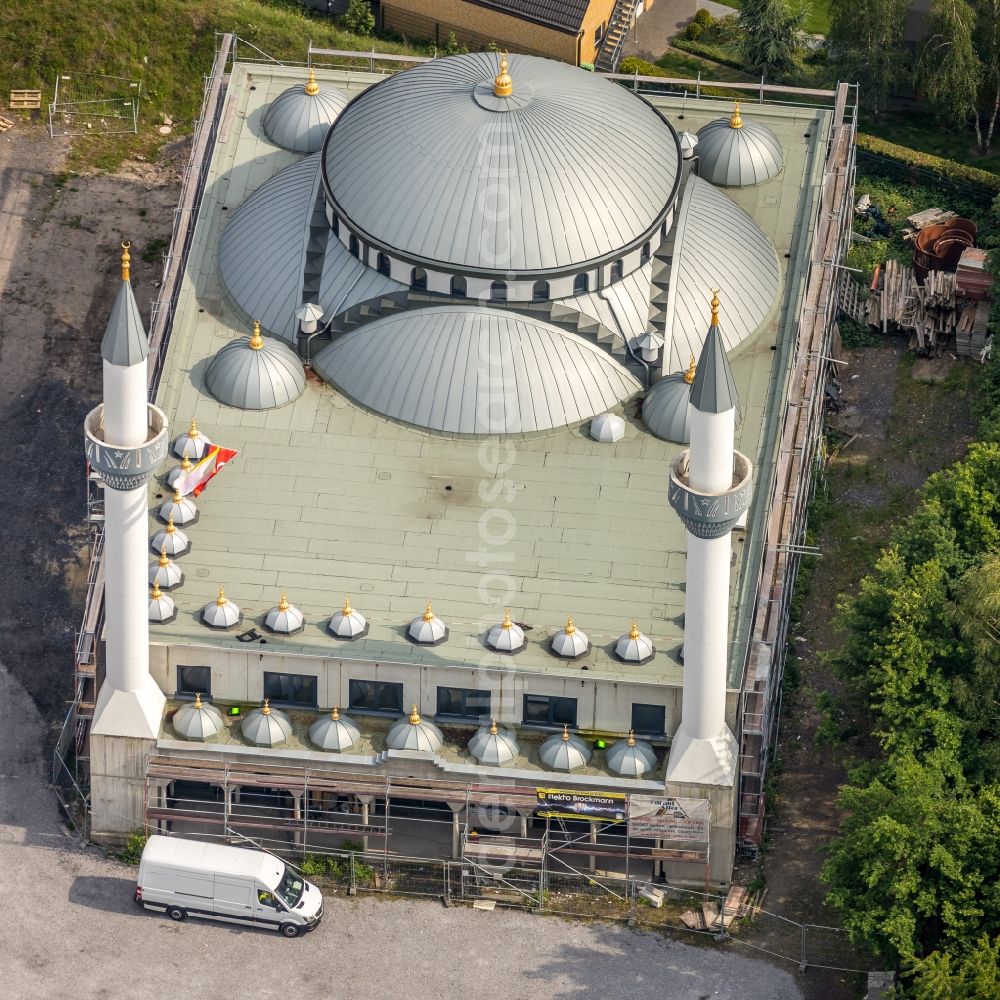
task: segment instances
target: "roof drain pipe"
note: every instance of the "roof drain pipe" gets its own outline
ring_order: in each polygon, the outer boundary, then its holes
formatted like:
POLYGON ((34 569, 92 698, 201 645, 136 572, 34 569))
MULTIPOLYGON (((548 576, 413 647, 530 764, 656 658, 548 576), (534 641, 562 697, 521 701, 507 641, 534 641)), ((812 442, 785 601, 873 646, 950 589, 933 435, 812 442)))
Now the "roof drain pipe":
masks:
POLYGON ((643 388, 647 391, 650 387, 650 381, 651 377, 649 365, 641 356, 636 354, 633 350, 628 337, 625 333, 616 311, 613 301, 606 294, 602 286, 597 291, 598 296, 607 304, 626 349, 628 355, 644 369, 645 375, 643 388))

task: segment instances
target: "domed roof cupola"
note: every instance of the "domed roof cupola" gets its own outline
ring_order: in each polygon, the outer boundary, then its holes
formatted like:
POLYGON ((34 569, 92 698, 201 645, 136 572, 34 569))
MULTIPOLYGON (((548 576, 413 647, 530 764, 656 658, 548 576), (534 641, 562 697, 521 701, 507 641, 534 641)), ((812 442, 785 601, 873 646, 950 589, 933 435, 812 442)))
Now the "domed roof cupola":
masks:
POLYGON ((557 656, 568 659, 577 659, 587 654, 590 649, 590 643, 586 634, 575 626, 572 616, 569 616, 565 628, 555 633, 551 641, 551 651, 557 656))
POLYGON ((161 504, 157 515, 166 525, 172 521, 178 525, 186 525, 196 523, 200 516, 196 505, 190 497, 181 495, 175 488, 172 498, 161 504))
POLYGON ((354 641, 368 635, 369 625, 364 615, 352 608, 348 595, 345 595, 345 600, 342 609, 333 615, 328 624, 328 630, 335 638, 354 641))
POLYGON ((172 515, 168 515, 166 526, 155 533, 151 541, 151 546, 154 552, 165 550, 168 556, 175 557, 185 554, 190 549, 190 542, 186 533, 176 527, 172 515))
POLYGON ((744 120, 737 100, 731 117, 715 119, 698 131, 698 175, 715 185, 738 187, 760 184, 776 176, 783 168, 783 154, 779 141, 772 131, 763 124, 744 120))
POLYGON ((321 717, 309 729, 309 739, 318 749, 328 752, 349 752, 361 742, 361 731, 353 720, 340 714, 339 707, 334 707, 329 715, 321 717))
POLYGON ((276 606, 270 609, 265 617, 264 626, 270 632, 280 635, 294 635, 304 630, 304 618, 302 612, 296 607, 288 602, 287 595, 283 590, 276 606))
POLYGON ((168 624, 174 621, 177 615, 176 609, 173 599, 167 594, 163 593, 158 583, 154 582, 150 592, 148 608, 148 619, 151 624, 168 624))
POLYGON ((204 606, 201 613, 203 623, 210 628, 221 630, 232 628, 240 623, 242 616, 239 606, 227 598, 224 591, 224 587, 220 586, 217 599, 204 606))
POLYGON ((543 743, 539 751, 539 757, 543 765, 553 770, 571 772, 584 767, 590 762, 592 751, 583 741, 569 733, 568 726, 564 726, 562 734, 557 734, 550 737, 543 743))
POLYGON ((606 761, 608 769, 613 773, 622 777, 639 778, 656 769, 657 761, 655 753, 649 744, 635 738, 634 731, 630 731, 627 738, 618 741, 606 751, 606 761))
POLYGON ((264 747, 274 747, 286 741, 291 734, 293 729, 291 722, 283 712, 273 709, 269 705, 269 699, 265 697, 262 707, 251 712, 242 722, 241 727, 244 738, 253 745, 264 747))
POLYGON ((272 101, 264 116, 262 124, 265 134, 275 145, 293 152, 309 154, 319 152, 331 126, 349 102, 347 95, 331 86, 321 87, 316 79, 314 70, 310 67, 306 83, 293 86, 285 90, 272 101))
POLYGON ((428 601, 423 615, 413 619, 408 627, 407 636, 411 642, 421 645, 437 645, 446 641, 448 637, 448 629, 444 622, 433 613, 432 602, 428 601))
POLYGON ((277 408, 293 401, 301 395, 305 386, 305 378, 301 362, 293 350, 284 342, 261 336, 259 323, 255 320, 252 335, 232 341, 219 350, 207 367, 205 374, 205 385, 212 396, 224 404, 246 410, 261 410, 277 408))
POLYGON ((169 591, 181 585, 184 580, 184 574, 178 566, 168 558, 165 545, 160 550, 159 559, 149 564, 148 579, 150 586, 156 586, 163 590, 169 591))
POLYGON ((171 723, 175 734, 182 740, 205 741, 219 734, 225 728, 222 714, 211 704, 202 702, 200 693, 197 693, 193 703, 185 704, 175 712, 171 723))
POLYGON ((512 764, 520 753, 516 738, 512 732, 499 728, 495 720, 491 720, 491 724, 478 730, 468 744, 468 752, 481 764, 500 766, 512 764))
POLYGON ((417 706, 413 705, 410 715, 399 719, 390 729, 386 738, 386 744, 392 750, 411 750, 427 752, 435 752, 442 746, 444 739, 440 729, 433 723, 422 719, 417 710, 417 706))
POLYGON ((178 436, 173 443, 173 449, 175 456, 181 459, 186 457, 194 461, 199 461, 204 455, 211 443, 209 439, 198 430, 196 420, 192 418, 187 432, 178 436))
POLYGON ((523 629, 512 620, 509 607, 505 612, 503 621, 492 628, 487 635, 486 642, 488 646, 498 652, 512 654, 522 649, 525 644, 525 637, 523 629))
POLYGON ((614 652, 616 657, 623 662, 641 665, 647 663, 652 660, 655 654, 655 649, 650 639, 639 631, 637 622, 633 619, 629 632, 620 636, 616 643, 614 652))

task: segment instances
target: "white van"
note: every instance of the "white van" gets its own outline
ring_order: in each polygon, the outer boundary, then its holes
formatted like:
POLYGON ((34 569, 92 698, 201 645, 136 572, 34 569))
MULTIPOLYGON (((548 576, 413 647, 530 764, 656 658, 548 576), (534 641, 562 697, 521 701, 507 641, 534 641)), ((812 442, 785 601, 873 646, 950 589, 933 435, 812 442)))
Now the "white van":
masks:
POLYGON ((188 915, 279 930, 285 936, 291 938, 318 925, 323 913, 322 893, 278 858, 266 852, 165 836, 154 835, 148 839, 141 858, 135 894, 135 902, 143 907, 166 912, 173 920, 180 921, 188 915))

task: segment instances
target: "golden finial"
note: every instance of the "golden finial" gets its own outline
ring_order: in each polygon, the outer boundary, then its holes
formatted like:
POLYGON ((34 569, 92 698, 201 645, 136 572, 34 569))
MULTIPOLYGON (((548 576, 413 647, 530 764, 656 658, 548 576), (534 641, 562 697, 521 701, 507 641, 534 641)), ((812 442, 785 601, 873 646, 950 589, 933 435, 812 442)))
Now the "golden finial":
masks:
POLYGON ((265 697, 263 701, 262 712, 263 715, 271 715, 271 710, 269 704, 269 699, 265 697))
POLYGON ((433 621, 435 617, 434 613, 432 609, 432 602, 428 601, 423 614, 423 620, 428 622, 433 621))
POLYGON ((309 69, 307 81, 304 88, 305 93, 310 96, 314 96, 319 93, 320 87, 316 80, 314 68, 310 67, 309 69))
POLYGON ((695 378, 697 367, 696 357, 692 354, 690 360, 688 368, 684 375, 684 379, 687 384, 692 384, 695 378))
POLYGON ((169 515, 167 525, 165 530, 168 535, 176 533, 176 527, 174 523, 173 514, 169 515))
POLYGON ((740 101, 734 101, 734 109, 730 119, 730 128, 739 129, 743 127, 743 124, 740 112, 740 101))
POLYGON ((185 472, 188 472, 194 467, 192 462, 190 461, 190 457, 185 453, 179 467, 185 472))
POLYGON ((574 634, 576 630, 573 620, 572 616, 569 616, 564 630, 565 634, 570 635, 574 634))
POLYGON ((568 724, 564 724, 564 727, 562 735, 562 740, 565 742, 570 740, 570 736, 568 728, 568 724))
POLYGON ((634 730, 630 729, 627 740, 627 745, 630 747, 634 747, 636 744, 636 740, 634 730))
POLYGON ((719 322, 719 317, 720 301, 718 297, 718 289, 713 289, 713 297, 711 301, 711 326, 718 326, 719 322))
POLYGON ((342 609, 342 614, 345 618, 352 614, 352 610, 348 594, 345 594, 345 598, 344 603, 342 609))
MULTIPOLYGON (((221 607, 226 605, 228 602, 224 591, 224 587, 220 585, 217 599, 216 601, 217 605, 221 607)), ((265 702, 266 705, 266 699, 265 702)))
POLYGON ((277 606, 279 611, 284 612, 288 611, 290 605, 288 601, 286 592, 282 591, 280 595, 279 601, 277 606))
POLYGON ((496 720, 492 718, 491 723, 489 730, 490 735, 497 735, 498 731, 498 726, 496 720))
POLYGON ((200 692, 196 692, 196 697, 194 703, 194 709, 200 709, 203 707, 202 704, 200 692))
POLYGON ((159 563, 158 563, 161 568, 166 568, 169 564, 169 559, 166 551, 166 547, 164 544, 161 548, 159 563))
POLYGON ((420 724, 421 718, 418 712, 416 704, 412 705, 411 713, 409 716, 409 720, 410 724, 415 725, 420 724))
POLYGON ((505 629, 511 629, 513 626, 513 622, 511 618, 511 612, 509 608, 506 608, 503 620, 500 626, 505 629))
POLYGON ((499 71, 495 78, 494 85, 494 94, 498 97, 508 97, 512 95, 513 89, 513 81, 508 71, 509 67, 507 56, 507 51, 500 52, 499 71))
POLYGON ((176 504, 180 504, 184 499, 177 488, 175 486, 172 498, 172 503, 176 504))
POLYGON ((640 632, 637 623, 637 621, 633 619, 631 622, 631 627, 629 632, 629 636, 631 640, 638 640, 640 637, 640 632))
POLYGON ((129 241, 123 241, 121 244, 122 249, 121 260, 121 273, 123 281, 130 281, 130 257, 129 250, 131 245, 129 241))
POLYGON ((162 596, 162 592, 159 586, 158 580, 154 580, 154 582, 150 596, 152 600, 159 600, 162 596))
POLYGON ((190 439, 196 439, 199 435, 197 427, 196 420, 192 417, 187 435, 190 439))
POLYGON ((339 721, 340 715, 339 706, 334 706, 331 712, 331 720, 335 721, 339 721))
POLYGON ((255 320, 253 324, 253 331, 247 345, 253 350, 260 350, 264 345, 264 341, 260 331, 260 326, 259 322, 255 320))

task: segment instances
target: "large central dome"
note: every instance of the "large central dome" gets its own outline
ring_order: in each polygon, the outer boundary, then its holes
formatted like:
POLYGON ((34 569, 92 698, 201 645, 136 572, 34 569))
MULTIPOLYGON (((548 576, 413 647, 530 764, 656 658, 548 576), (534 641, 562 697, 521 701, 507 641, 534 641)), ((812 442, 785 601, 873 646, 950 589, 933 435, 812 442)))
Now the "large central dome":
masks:
POLYGON ((323 155, 324 182, 333 213, 361 242, 417 264, 438 264, 471 273, 552 272, 614 257, 643 244, 656 234, 672 205, 677 187, 680 154, 675 131, 653 107, 618 85, 569 65, 530 56, 511 56, 512 96, 494 97, 497 57, 486 52, 431 61, 391 76, 353 100, 328 134, 323 155))

